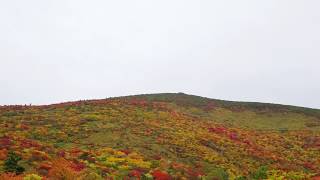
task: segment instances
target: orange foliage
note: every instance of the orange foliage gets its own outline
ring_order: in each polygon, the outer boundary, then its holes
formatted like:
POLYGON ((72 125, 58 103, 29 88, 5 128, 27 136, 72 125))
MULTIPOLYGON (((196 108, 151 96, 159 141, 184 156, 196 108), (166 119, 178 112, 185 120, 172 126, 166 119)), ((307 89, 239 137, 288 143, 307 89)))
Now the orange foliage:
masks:
POLYGON ((38 171, 39 174, 45 176, 47 176, 49 171, 52 167, 52 165, 46 162, 44 163, 43 163, 39 166, 38 171))
POLYGON ((6 149, 2 149, 1 151, 0 149, 0 160, 5 160, 7 157, 7 150, 6 149))
POLYGON ((23 180, 23 177, 22 176, 18 176, 14 174, 1 174, 0 176, 0 180, 23 180))
POLYGON ((49 174, 50 179, 55 180, 62 180, 60 179, 68 180, 72 180, 77 179, 78 176, 79 178, 79 173, 75 171, 70 167, 72 167, 72 163, 62 158, 56 160, 54 160, 52 164, 52 168, 50 170, 48 176, 49 174))

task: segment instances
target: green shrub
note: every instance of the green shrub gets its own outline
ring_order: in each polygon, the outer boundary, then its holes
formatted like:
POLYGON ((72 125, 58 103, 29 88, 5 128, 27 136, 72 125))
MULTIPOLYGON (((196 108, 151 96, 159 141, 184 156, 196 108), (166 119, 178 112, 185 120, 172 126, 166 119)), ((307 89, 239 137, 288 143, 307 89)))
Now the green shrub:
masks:
POLYGON ((90 121, 96 121, 101 120, 101 117, 97 115, 93 114, 89 114, 87 115, 83 115, 82 118, 83 120, 90 121))
POLYGON ((257 171, 252 174, 251 173, 251 178, 255 180, 260 180, 269 178, 268 177, 268 168, 265 166, 261 166, 263 167, 260 167, 257 171))
POLYGON ((141 180, 153 180, 153 176, 151 174, 147 173, 148 174, 143 174, 141 178, 141 180))
POLYGON ((19 113, 14 111, 8 111, 10 112, 6 112, 2 114, 3 116, 10 117, 19 115, 19 113))
POLYGON ((246 180, 248 179, 244 176, 238 176, 240 177, 236 177, 235 180, 246 180))
POLYGON ((18 163, 22 158, 15 153, 13 152, 9 152, 8 155, 7 159, 5 160, 4 167, 5 172, 15 173, 17 174, 21 174, 26 170, 23 167, 18 164, 18 163))
POLYGON ((216 168, 218 169, 215 169, 208 173, 208 175, 204 178, 208 179, 212 179, 225 180, 229 180, 229 176, 228 171, 227 173, 224 169, 220 168, 216 168))

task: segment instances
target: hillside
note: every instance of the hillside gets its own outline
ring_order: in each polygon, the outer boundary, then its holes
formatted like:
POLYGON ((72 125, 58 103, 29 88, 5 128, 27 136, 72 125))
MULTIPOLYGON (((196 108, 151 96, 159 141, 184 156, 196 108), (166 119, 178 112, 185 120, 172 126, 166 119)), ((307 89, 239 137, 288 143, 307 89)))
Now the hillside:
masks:
POLYGON ((0 180, 27 177, 54 179, 185 179, 309 179, 316 176, 320 176, 320 110, 299 107, 260 103, 235 102, 218 100, 179 93, 177 94, 154 94, 72 102, 42 106, 0 106, 0 180))

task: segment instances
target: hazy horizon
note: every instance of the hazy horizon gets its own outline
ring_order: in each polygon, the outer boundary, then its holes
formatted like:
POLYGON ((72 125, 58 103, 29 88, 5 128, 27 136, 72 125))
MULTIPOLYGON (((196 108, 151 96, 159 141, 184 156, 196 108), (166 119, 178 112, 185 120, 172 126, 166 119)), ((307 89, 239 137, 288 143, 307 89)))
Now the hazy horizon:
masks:
POLYGON ((279 1, 275 0, 265 1, 213 1, 207 0, 193 1, 189 0, 163 1, 145 0, 131 1, 127 0, 111 1, 96 0, 90 1, 79 0, 49 1, 34 0, 26 1, 11 0, 0 2, 0 105, 29 104, 49 104, 70 101, 152 93, 181 92, 210 98, 234 101, 264 102, 307 107, 320 109, 320 10, 320 1, 313 0, 307 1, 279 1))

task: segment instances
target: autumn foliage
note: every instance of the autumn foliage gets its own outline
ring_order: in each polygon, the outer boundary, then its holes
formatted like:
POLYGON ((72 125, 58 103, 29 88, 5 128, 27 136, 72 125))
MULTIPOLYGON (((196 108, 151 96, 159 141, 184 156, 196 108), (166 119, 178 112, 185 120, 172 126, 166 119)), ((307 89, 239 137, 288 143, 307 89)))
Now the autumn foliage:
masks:
POLYGON ((317 179, 320 172, 320 111, 309 109, 268 104, 228 102, 180 94, 164 94, 133 96, 127 97, 72 102, 43 106, 0 106, 0 180, 91 180, 114 179, 170 180, 177 179, 200 179, 204 180, 219 179, 256 179, 293 180, 317 179))

